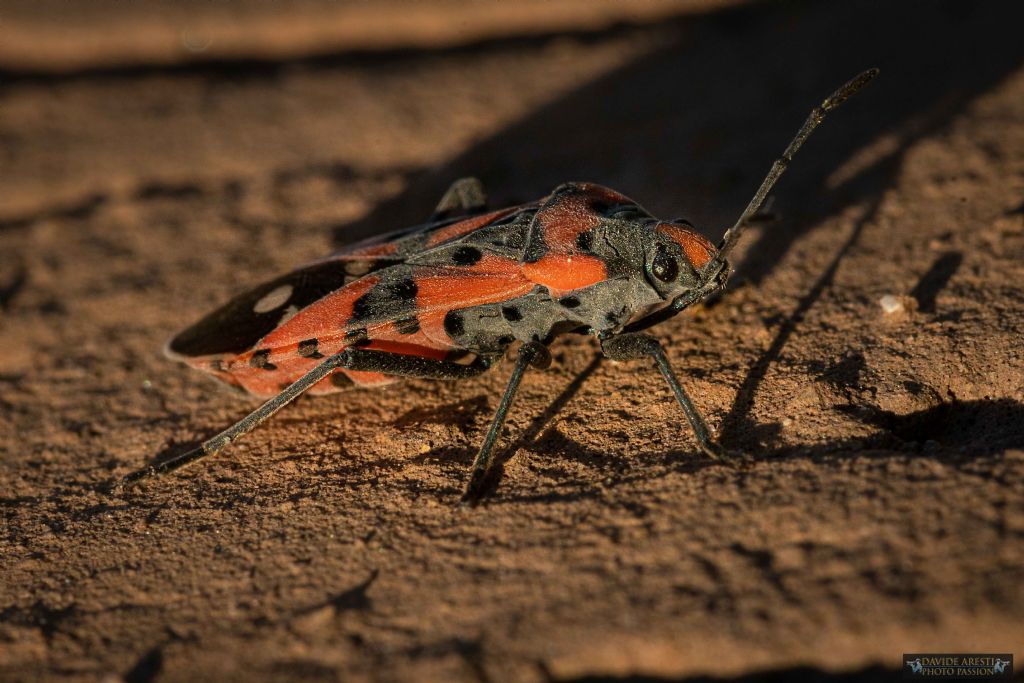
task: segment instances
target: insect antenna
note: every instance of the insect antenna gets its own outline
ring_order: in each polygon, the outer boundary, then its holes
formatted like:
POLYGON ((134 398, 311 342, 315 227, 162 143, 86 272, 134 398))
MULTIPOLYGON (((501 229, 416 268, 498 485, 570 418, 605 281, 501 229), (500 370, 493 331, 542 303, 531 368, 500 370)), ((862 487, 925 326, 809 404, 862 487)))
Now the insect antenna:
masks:
POLYGON ((871 81, 880 72, 876 67, 861 73, 836 90, 819 107, 814 108, 796 135, 779 158, 775 160, 770 170, 755 194, 736 222, 724 235, 713 263, 708 264, 706 272, 717 272, 719 265, 724 263, 745 229, 764 203, 773 187, 785 171, 793 157, 813 131, 821 124, 827 114, 855 94, 871 81))
POLYGON ((226 429, 205 441, 198 447, 164 461, 150 465, 127 475, 117 484, 117 488, 134 484, 143 479, 177 470, 206 456, 218 453, 240 437, 251 431, 337 368, 345 364, 351 353, 347 348, 329 357, 258 408, 226 429))

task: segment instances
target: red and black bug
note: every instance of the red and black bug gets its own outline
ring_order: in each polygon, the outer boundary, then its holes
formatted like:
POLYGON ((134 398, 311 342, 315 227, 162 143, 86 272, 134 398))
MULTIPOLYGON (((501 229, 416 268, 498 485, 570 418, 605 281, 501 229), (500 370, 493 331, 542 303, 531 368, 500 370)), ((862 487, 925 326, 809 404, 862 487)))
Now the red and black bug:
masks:
POLYGON ((404 378, 460 379, 480 374, 501 359, 512 344, 520 344, 511 377, 474 464, 464 499, 475 499, 482 493, 500 430, 527 366, 546 368, 550 361, 547 345, 560 334, 574 332, 596 335, 606 356, 618 360, 653 358, 691 425, 701 449, 715 458, 722 453, 702 416, 677 379, 658 340, 640 331, 669 318, 724 286, 731 270, 726 258, 799 147, 829 112, 868 83, 878 71, 869 69, 841 87, 811 113, 717 249, 684 221, 661 221, 619 192, 589 183, 564 183, 540 201, 497 211, 486 211, 483 189, 476 179, 459 179, 443 196, 430 223, 361 243, 244 293, 170 340, 166 354, 255 395, 270 397, 261 407, 195 449, 127 476, 129 482, 172 470, 219 451, 303 393, 328 393, 352 387, 380 386, 404 378))

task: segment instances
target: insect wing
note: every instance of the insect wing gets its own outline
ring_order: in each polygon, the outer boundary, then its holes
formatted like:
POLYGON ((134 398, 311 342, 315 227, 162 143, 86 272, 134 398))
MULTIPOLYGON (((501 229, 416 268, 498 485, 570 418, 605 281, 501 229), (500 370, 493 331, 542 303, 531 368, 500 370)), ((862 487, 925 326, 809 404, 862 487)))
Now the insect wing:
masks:
MULTIPOLYGON (((239 296, 174 337, 166 347, 167 355, 255 395, 270 396, 314 366, 320 359, 350 345, 444 360, 457 345, 445 328, 445 316, 450 310, 522 295, 532 286, 521 277, 515 260, 491 255, 474 264, 408 265, 404 262, 414 254, 420 258, 497 221, 524 211, 521 206, 453 222, 444 222, 404 233, 404 238, 358 243, 346 251, 273 280, 239 296)), ((313 389, 313 393, 327 393, 355 385, 380 385, 394 380, 381 374, 338 371, 313 389)))
POLYGON ((447 219, 371 237, 352 244, 324 259, 324 261, 343 260, 351 260, 363 258, 385 258, 400 262, 432 248, 465 236, 475 231, 503 220, 510 219, 535 207, 535 205, 523 205, 486 213, 468 218, 447 219))

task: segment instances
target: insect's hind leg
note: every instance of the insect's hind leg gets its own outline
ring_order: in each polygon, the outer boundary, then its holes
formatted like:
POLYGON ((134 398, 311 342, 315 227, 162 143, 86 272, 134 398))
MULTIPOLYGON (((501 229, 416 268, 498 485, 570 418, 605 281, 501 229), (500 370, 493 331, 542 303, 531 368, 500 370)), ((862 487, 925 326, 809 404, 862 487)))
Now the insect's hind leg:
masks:
POLYGON ((539 342, 529 342, 520 347, 516 362, 503 396, 472 467, 471 476, 462 498, 463 503, 476 504, 485 492, 488 477, 493 460, 498 435, 504 423, 527 366, 532 366, 538 369, 544 369, 550 366, 551 356, 547 348, 539 342))
POLYGON ((620 361, 636 360, 651 356, 655 361, 659 370, 671 389, 688 420, 702 451, 710 457, 718 460, 727 454, 714 440, 705 420, 677 378, 658 339, 646 334, 626 333, 602 340, 602 350, 607 358, 620 361))
POLYGON ((439 379, 462 379, 477 375, 487 370, 495 359, 490 356, 479 356, 470 364, 464 364, 366 349, 347 348, 329 357, 248 415, 215 436, 205 441, 198 447, 167 460, 145 467, 124 477, 118 486, 130 485, 146 478, 174 471, 206 456, 218 453, 237 439, 254 429, 272 416, 282 408, 335 370, 342 369, 357 371, 379 372, 401 377, 439 379))

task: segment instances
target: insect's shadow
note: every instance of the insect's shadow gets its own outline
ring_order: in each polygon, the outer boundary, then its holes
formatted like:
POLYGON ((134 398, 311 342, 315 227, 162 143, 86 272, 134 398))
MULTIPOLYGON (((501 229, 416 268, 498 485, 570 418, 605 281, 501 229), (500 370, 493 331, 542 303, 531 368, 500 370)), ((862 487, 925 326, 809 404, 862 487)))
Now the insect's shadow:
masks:
MULTIPOLYGON (((821 463, 835 462, 853 455, 884 458, 898 450, 900 457, 922 458, 944 463, 952 467, 968 469, 974 460, 995 455, 1007 449, 1024 447, 1024 403, 1008 399, 992 400, 950 402, 904 415, 852 405, 838 406, 838 410, 878 430, 868 436, 835 440, 808 446, 796 444, 763 449, 753 454, 755 463, 800 459, 809 459, 821 463)), ((712 467, 733 468, 740 473, 749 468, 748 464, 737 462, 714 462, 700 456, 695 450, 644 454, 629 458, 630 463, 608 464, 612 456, 588 448, 556 430, 547 430, 540 441, 555 456, 576 460, 590 467, 615 468, 615 487, 627 487, 633 483, 643 485, 651 476, 651 467, 665 473, 694 472, 712 467)), ((549 475, 568 483, 553 490, 534 490, 523 494, 507 487, 493 499, 494 504, 539 503, 606 497, 602 490, 571 475, 566 467, 557 465, 557 458, 552 458, 549 475)), ((978 476, 1002 476, 985 474, 990 470, 969 470, 978 476)))
MULTIPOLYGON (((653 471, 692 474, 715 466, 741 471, 750 467, 751 461, 710 460, 696 448, 632 453, 627 458, 613 450, 592 448, 574 439, 570 433, 551 424, 554 417, 564 410, 602 363, 603 357, 596 356, 529 425, 512 443, 499 450, 482 496, 485 503, 544 503, 606 497, 601 488, 593 485, 592 477, 579 477, 580 466, 618 487, 649 480, 653 471), (529 469, 538 477, 558 483, 551 489, 519 494, 507 488, 497 491, 505 473, 505 466, 514 456, 525 457, 525 450, 541 454, 529 460, 529 469)), ((780 443, 781 425, 774 423, 753 426, 752 431, 758 441, 769 445, 747 452, 755 462, 805 458, 827 463, 854 454, 869 454, 876 450, 879 457, 888 457, 894 449, 904 456, 934 459, 955 466, 1008 449, 1024 447, 1024 404, 1010 399, 947 402, 902 416, 851 400, 832 409, 877 430, 869 436, 834 440, 810 446, 780 443)), ((854 387, 863 369, 864 357, 854 354, 822 370, 822 379, 841 387, 854 387)), ((414 458, 412 462, 449 463, 455 476, 472 462, 476 449, 442 446, 414 458)), ((391 462, 386 468, 400 470, 410 462, 403 459, 391 462)), ((467 400, 457 406, 486 405, 486 400, 467 400)), ((444 496, 458 495, 456 488, 443 491, 444 496)), ((365 474, 360 466, 345 475, 365 474)))
POLYGON ((958 251, 949 251, 940 255, 911 291, 910 295, 917 300, 918 310, 925 313, 936 313, 936 297, 946 286, 959 269, 963 261, 963 254, 958 251))
POLYGON ((442 165, 411 173, 406 190, 357 221, 334 228, 336 244, 423 221, 452 179, 470 174, 482 178, 495 206, 538 198, 565 180, 594 180, 622 190, 662 217, 686 215, 715 238, 746 203, 769 165, 813 105, 843 80, 869 66, 881 66, 883 75, 818 133, 778 187, 775 207, 785 216, 749 244, 739 271, 756 282, 771 272, 798 238, 826 217, 877 196, 891 184, 909 144, 886 147, 837 181, 831 173, 885 133, 904 143, 946 123, 968 103, 1012 72, 1024 58, 1014 34, 1024 7, 992 4, 934 3, 926 13, 909 3, 862 0, 856 2, 745 6, 668 21, 650 38, 662 47, 564 95, 442 165), (970 52, 967 61, 948 49, 953 43, 970 52))
MULTIPOLYGON (((735 218, 767 168, 812 105, 844 79, 868 66, 880 66, 883 74, 818 132, 778 187, 776 206, 785 218, 748 236, 737 270, 740 277, 756 284, 774 271, 802 236, 829 218, 858 206, 860 218, 769 345, 747 372, 721 430, 725 443, 739 447, 769 440, 778 428, 751 422, 748 410, 767 373, 810 310, 832 283, 841 261, 852 252, 876 215, 885 191, 897 181, 907 152, 924 137, 942 129, 973 101, 1019 67, 1024 57, 1015 32, 1024 19, 1024 4, 939 2, 923 12, 913 4, 862 0, 842 3, 760 4, 667 21, 658 37, 664 46, 563 96, 441 166, 410 174, 406 191, 379 205, 361 220, 334 229, 338 245, 393 227, 420 222, 453 178, 472 174, 482 178, 496 206, 537 198, 565 179, 594 180, 622 190, 662 217, 686 215, 714 238, 735 218)), ((925 310, 960 261, 949 256, 915 294, 925 310)))
POLYGON ((600 366, 603 360, 603 356, 595 356, 592 360, 562 391, 544 410, 540 415, 535 418, 516 440, 513 444, 497 452, 488 476, 481 490, 483 496, 490 496, 498 486, 504 475, 505 464, 520 450, 534 447, 538 444, 538 439, 545 427, 577 394, 585 382, 600 366))
MULTIPOLYGON (((555 415, 559 413, 576 395, 586 381, 600 366, 603 357, 595 356, 539 415, 532 419, 528 427, 520 433, 505 428, 515 435, 514 441, 496 450, 491 469, 482 489, 481 498, 487 498, 494 492, 504 475, 504 466, 517 452, 537 446, 539 437, 555 415)), ((456 404, 443 411, 431 411, 427 413, 419 409, 412 410, 397 419, 394 424, 407 426, 413 421, 418 423, 427 420, 449 422, 453 412, 465 417, 467 431, 471 431, 474 439, 483 438, 477 431, 468 429, 468 420, 478 421, 479 416, 488 415, 492 411, 486 396, 479 396, 456 404)), ((457 463, 463 474, 467 475, 477 453, 478 449, 444 445, 430 450, 412 459, 413 463, 457 463)), ((459 473, 453 470, 454 476, 459 473)))
POLYGON ((461 426, 467 427, 470 422, 474 420, 476 415, 489 410, 489 404, 486 396, 480 395, 445 405, 441 408, 435 407, 414 407, 388 423, 395 428, 403 428, 426 423, 438 423, 450 424, 455 418, 461 426))
POLYGON ((372 600, 367 593, 369 589, 379 576, 379 570, 373 569, 364 581, 322 601, 302 608, 295 611, 294 616, 299 617, 307 616, 325 609, 331 610, 335 615, 351 610, 362 611, 372 609, 372 600))

